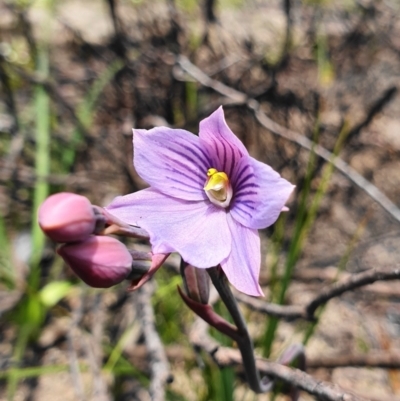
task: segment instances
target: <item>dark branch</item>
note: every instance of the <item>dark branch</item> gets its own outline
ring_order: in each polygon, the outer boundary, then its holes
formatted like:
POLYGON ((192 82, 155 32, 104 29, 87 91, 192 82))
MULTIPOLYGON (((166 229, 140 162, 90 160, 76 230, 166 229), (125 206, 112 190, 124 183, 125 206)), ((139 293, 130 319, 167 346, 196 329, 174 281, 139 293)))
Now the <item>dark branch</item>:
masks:
POLYGON ((214 23, 218 20, 217 19, 215 12, 215 0, 204 0, 203 10, 205 19, 207 23, 214 23))
POLYGON ((312 301, 307 305, 306 310, 307 316, 313 317, 317 308, 333 298, 341 295, 344 293, 366 285, 371 284, 377 281, 400 279, 400 267, 385 269, 374 269, 354 275, 344 281, 340 281, 325 289, 312 301))
POLYGON ((240 293, 235 293, 236 299, 245 304, 252 309, 276 317, 290 320, 299 319, 314 320, 314 315, 317 308, 323 305, 331 299, 339 296, 348 291, 379 281, 395 280, 400 279, 400 267, 396 266, 395 267, 382 269, 373 269, 357 274, 351 276, 330 286, 325 288, 310 302, 306 306, 289 305, 279 305, 265 302, 259 299, 253 298, 240 293))

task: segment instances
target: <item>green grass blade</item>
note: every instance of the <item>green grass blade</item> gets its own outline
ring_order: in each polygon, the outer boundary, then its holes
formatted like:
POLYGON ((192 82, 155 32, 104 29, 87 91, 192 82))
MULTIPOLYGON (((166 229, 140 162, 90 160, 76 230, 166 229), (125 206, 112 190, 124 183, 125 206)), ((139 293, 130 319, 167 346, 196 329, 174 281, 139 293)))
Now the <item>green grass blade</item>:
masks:
MULTIPOLYGON (((81 125, 86 129, 89 129, 93 122, 93 118, 96 111, 95 107, 105 87, 113 78, 118 70, 123 66, 123 62, 120 60, 116 60, 96 79, 88 93, 79 106, 77 110, 77 116, 81 125)), ((68 172, 75 161, 76 149, 79 146, 83 139, 83 134, 79 128, 76 128, 73 133, 68 147, 62 149, 61 156, 63 168, 64 171, 68 172)))
POLYGON ((117 363, 120 359, 127 342, 130 338, 132 333, 138 326, 134 323, 128 327, 121 336, 119 340, 112 350, 108 359, 106 363, 103 368, 104 371, 109 372, 113 372, 117 363))
MULTIPOLYGON (((36 134, 35 169, 37 179, 35 185, 33 199, 32 222, 32 247, 33 251, 32 260, 32 266, 37 265, 40 259, 45 242, 45 238, 43 233, 37 223, 37 212, 40 205, 48 195, 49 191, 48 183, 46 178, 50 172, 50 100, 48 95, 43 86, 39 85, 35 89, 36 134)), ((42 46, 38 51, 37 64, 37 71, 41 74, 47 76, 49 69, 48 49, 42 46)), ((33 273, 30 284, 34 287, 38 286, 37 279, 33 273)))
MULTIPOLYGON (((314 152, 311 152, 306 174, 305 183, 300 202, 299 211, 296 217, 296 222, 293 237, 290 245, 284 272, 281 282, 281 287, 276 301, 280 304, 284 304, 287 289, 288 289, 295 266, 301 254, 304 243, 315 220, 321 201, 327 190, 332 175, 334 170, 333 161, 341 149, 349 131, 348 123, 345 122, 340 132, 333 151, 332 159, 326 164, 322 174, 321 181, 313 198, 310 205, 309 201, 311 190, 311 181, 315 170, 316 156, 314 152)), ((267 329, 265 333, 263 350, 264 356, 269 357, 277 328, 279 324, 279 319, 271 317, 268 321, 267 329)), ((318 127, 314 133, 314 142, 315 144, 318 133, 318 127)))
MULTIPOLYGON (((32 333, 36 332, 38 325, 42 322, 43 312, 37 294, 40 278, 40 262, 45 242, 45 237, 37 223, 37 212, 40 205, 48 195, 49 189, 47 178, 50 172, 50 98, 42 85, 37 85, 34 92, 35 126, 35 166, 36 180, 33 193, 32 224, 31 230, 32 240, 32 253, 30 263, 30 273, 27 281, 27 291, 16 312, 16 317, 20 324, 13 355, 14 363, 19 364, 23 357, 27 345, 32 333)), ((39 44, 36 56, 36 73, 43 78, 47 78, 49 73, 49 57, 47 40, 39 44)), ((8 375, 7 388, 7 400, 13 400, 18 385, 19 377, 16 369, 8 375)), ((47 0, 46 5, 49 11, 52 5, 52 0, 47 0)), ((49 24, 44 29, 48 30, 49 24)))
POLYGON ((3 217, 0 215, 0 245, 1 249, 0 258, 0 283, 4 285, 9 289, 15 289, 15 274, 12 267, 11 256, 11 245, 7 233, 6 225, 3 217))
MULTIPOLYGON (((339 278, 341 273, 345 268, 350 257, 356 245, 364 232, 370 217, 370 213, 367 213, 362 219, 357 228, 354 234, 346 248, 346 250, 338 264, 338 269, 332 283, 336 282, 339 278)), ((325 310, 325 303, 317 311, 316 316, 316 320, 308 325, 304 334, 303 339, 303 343, 305 346, 314 334, 320 320, 320 318, 325 310)))
MULTIPOLYGON (((301 193, 299 205, 292 239, 289 248, 283 276, 279 282, 280 286, 275 286, 271 287, 271 300, 280 304, 283 303, 287 289, 289 285, 293 270, 298 257, 300 248, 299 243, 307 213, 307 205, 311 190, 311 182, 314 175, 315 168, 317 157, 312 148, 309 156, 304 183, 303 189, 301 193)), ((279 319, 271 316, 268 320, 266 329, 264 334, 263 345, 263 355, 268 358, 271 352, 272 346, 279 323, 279 319)), ((317 143, 319 132, 319 120, 317 119, 314 130, 313 139, 313 144, 317 143)), ((283 235, 277 233, 277 239, 278 237, 280 246, 283 240, 283 235)), ((277 277, 274 277, 274 282, 278 282, 277 277)), ((276 252, 279 253, 279 244, 276 252)), ((281 229, 278 225, 280 231, 281 229)))

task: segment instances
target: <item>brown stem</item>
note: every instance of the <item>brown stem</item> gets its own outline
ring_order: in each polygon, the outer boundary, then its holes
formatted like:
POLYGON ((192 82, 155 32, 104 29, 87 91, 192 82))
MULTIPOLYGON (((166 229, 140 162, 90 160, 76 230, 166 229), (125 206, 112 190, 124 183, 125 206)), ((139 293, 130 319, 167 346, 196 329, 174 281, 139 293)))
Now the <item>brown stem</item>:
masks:
POLYGON ((242 302, 252 309, 272 316, 289 320, 299 319, 314 320, 315 311, 331 299, 339 296, 344 293, 378 281, 384 281, 400 279, 400 267, 396 266, 395 267, 379 269, 373 269, 360 273, 352 275, 344 280, 337 282, 330 286, 325 288, 311 301, 306 305, 302 306, 292 305, 279 305, 265 302, 259 299, 253 298, 237 292, 235 296, 238 301, 242 302))

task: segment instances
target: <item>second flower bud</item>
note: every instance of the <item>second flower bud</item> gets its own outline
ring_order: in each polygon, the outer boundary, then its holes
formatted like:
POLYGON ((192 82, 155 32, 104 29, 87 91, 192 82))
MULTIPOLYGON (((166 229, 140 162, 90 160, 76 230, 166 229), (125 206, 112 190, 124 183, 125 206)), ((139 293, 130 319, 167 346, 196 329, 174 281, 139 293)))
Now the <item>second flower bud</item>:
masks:
POLYGON ((81 242, 71 243, 62 245, 57 252, 78 276, 87 284, 92 287, 99 288, 107 288, 122 282, 131 273, 133 260, 130 253, 124 244, 114 238, 106 236, 92 236, 81 242))

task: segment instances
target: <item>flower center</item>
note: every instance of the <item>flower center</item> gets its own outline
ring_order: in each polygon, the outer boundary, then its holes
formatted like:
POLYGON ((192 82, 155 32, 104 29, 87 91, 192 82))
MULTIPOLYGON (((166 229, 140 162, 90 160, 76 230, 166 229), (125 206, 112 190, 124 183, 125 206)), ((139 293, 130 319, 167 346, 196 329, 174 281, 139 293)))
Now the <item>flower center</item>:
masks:
POLYGON ((232 188, 230 184, 229 179, 226 173, 217 171, 215 168, 210 168, 207 172, 207 179, 205 184, 204 189, 209 199, 212 203, 216 205, 224 208, 228 207, 232 197, 232 188))

